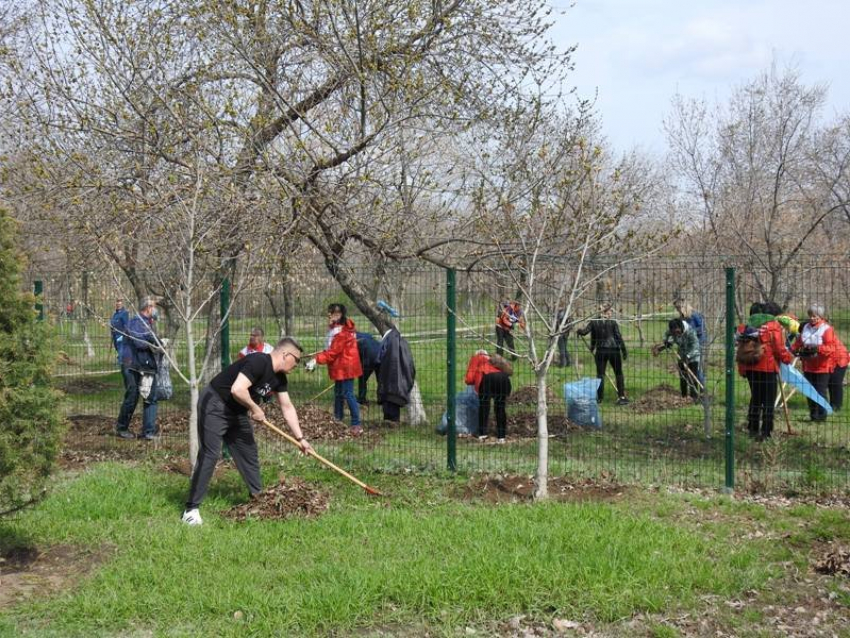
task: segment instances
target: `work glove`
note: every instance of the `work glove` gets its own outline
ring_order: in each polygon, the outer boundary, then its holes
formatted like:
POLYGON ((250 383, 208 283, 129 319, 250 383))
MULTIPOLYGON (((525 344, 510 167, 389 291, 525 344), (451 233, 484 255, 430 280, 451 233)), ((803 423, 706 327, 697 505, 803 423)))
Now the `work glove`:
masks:
POLYGON ((306 371, 313 372, 317 364, 317 362, 315 358, 310 358, 305 364, 306 371))

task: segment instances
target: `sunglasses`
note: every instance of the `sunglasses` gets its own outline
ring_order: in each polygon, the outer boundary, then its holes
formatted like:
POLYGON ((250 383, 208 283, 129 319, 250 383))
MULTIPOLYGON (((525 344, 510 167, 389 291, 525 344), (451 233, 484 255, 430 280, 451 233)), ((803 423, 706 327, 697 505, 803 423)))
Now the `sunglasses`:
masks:
POLYGON ((292 356, 297 366, 300 363, 301 359, 300 357, 293 354, 289 352, 285 352, 285 356, 292 356))

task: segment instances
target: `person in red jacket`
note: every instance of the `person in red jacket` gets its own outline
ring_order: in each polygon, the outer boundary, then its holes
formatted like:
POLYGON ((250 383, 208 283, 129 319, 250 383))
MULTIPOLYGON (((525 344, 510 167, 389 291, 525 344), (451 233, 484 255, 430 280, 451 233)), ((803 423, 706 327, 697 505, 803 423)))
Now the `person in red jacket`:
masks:
POLYGON ((505 443, 506 431, 506 401, 511 392, 510 375, 512 371, 511 364, 499 355, 490 357, 485 350, 478 350, 470 359, 465 377, 465 384, 474 386, 479 398, 478 425, 478 438, 483 441, 487 439, 487 433, 491 398, 495 408, 497 431, 497 442, 501 444, 505 443))
POLYGON ((344 404, 347 404, 351 415, 351 431, 354 436, 359 436, 362 432, 359 406, 354 391, 354 380, 360 377, 363 373, 357 345, 354 322, 347 318, 346 307, 341 304, 329 304, 328 310, 329 329, 326 344, 326 349, 318 354, 305 365, 308 370, 314 370, 316 363, 328 366, 328 375, 334 382, 334 417, 343 421, 344 404))
POLYGON ((846 347, 836 334, 835 336, 835 349, 833 354, 834 362, 834 369, 829 378, 828 386, 830 403, 834 411, 837 411, 841 409, 843 402, 843 385, 848 363, 850 363, 850 356, 846 347))
POLYGON ((785 346, 781 325, 775 320, 774 313, 779 310, 771 304, 754 303, 750 309, 750 315, 746 324, 739 326, 737 337, 740 344, 749 334, 758 341, 759 356, 754 361, 743 361, 738 359, 738 373, 747 379, 751 393, 748 414, 748 433, 750 437, 761 440, 771 437, 774 420, 774 407, 777 395, 779 362, 789 364, 794 360, 785 346))
MULTIPOLYGON (((810 305, 807 312, 809 321, 801 327, 799 335, 792 346, 792 351, 801 359, 804 376, 815 388, 822 397, 827 398, 830 375, 835 369, 834 353, 835 349, 835 334, 833 328, 824 320, 825 310, 821 304, 815 303, 810 305)), ((823 421, 827 418, 826 410, 819 404, 807 398, 811 421, 823 421)))

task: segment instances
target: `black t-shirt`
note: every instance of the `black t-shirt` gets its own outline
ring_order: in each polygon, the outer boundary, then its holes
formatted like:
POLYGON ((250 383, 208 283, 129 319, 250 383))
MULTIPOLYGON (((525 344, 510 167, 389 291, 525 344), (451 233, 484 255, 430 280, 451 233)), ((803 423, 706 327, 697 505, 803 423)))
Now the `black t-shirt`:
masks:
POLYGON ((209 384, 218 394, 229 408, 238 413, 244 413, 248 410, 232 396, 231 389, 240 373, 244 374, 251 382, 249 393, 253 401, 258 404, 271 400, 272 393, 279 393, 286 392, 288 387, 286 374, 282 372, 274 373, 271 355, 264 353, 252 353, 230 365, 212 379, 209 384))

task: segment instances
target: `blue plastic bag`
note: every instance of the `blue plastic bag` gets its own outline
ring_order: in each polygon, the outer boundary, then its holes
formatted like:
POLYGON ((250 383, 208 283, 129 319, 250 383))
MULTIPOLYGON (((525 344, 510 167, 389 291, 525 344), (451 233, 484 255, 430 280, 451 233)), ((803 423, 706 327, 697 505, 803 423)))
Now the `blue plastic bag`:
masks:
MULTIPOLYGON (((472 385, 468 385, 466 389, 456 395, 456 433, 460 434, 477 435, 479 399, 472 385)), ((447 434, 448 427, 447 418, 447 412, 444 412, 439 426, 437 432, 444 435, 447 434)))
POLYGON ((564 395, 566 403, 567 416, 570 421, 578 425, 598 429, 603 428, 596 398, 599 385, 601 380, 597 378, 583 378, 578 381, 564 384, 564 395))

